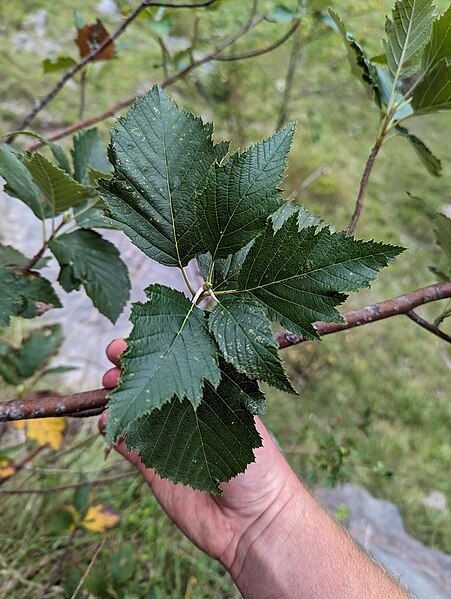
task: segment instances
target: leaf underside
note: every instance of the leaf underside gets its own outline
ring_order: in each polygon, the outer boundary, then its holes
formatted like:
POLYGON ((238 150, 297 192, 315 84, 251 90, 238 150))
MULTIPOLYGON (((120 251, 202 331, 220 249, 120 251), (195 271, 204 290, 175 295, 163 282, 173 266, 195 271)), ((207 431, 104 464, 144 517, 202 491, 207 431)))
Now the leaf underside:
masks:
POLYGON ((219 381, 220 374, 217 362, 217 350, 209 333, 205 314, 188 300, 182 293, 160 285, 152 285, 145 290, 149 301, 144 304, 138 303, 133 305, 130 321, 135 325, 127 341, 128 348, 121 358, 122 372, 119 386, 110 394, 107 436, 110 441, 115 440, 135 419, 160 407, 175 395, 180 399, 187 398, 195 408, 201 401, 204 380, 216 385, 219 381))
POLYGON ((127 268, 121 259, 117 248, 110 242, 102 238, 97 232, 86 230, 79 230, 59 236, 48 245, 59 262, 61 269, 58 280, 67 293, 78 289, 82 284, 88 296, 98 310, 113 322, 116 322, 129 298, 130 292, 130 283, 127 268))
POLYGON ((398 0, 394 7, 391 20, 387 18, 385 27, 387 39, 384 43, 388 65, 396 80, 408 77, 416 73, 420 66, 423 50, 430 38, 434 16, 434 7, 431 0, 398 0))
POLYGON ((161 408, 135 422, 126 435, 126 444, 130 450, 139 452, 141 461, 147 466, 155 469, 158 474, 176 483, 181 483, 212 494, 221 494, 219 484, 226 481, 244 471, 249 463, 254 461, 253 449, 261 446, 261 439, 255 428, 254 421, 243 400, 243 392, 242 377, 229 368, 222 375, 221 381, 216 390, 210 383, 206 383, 202 401, 197 409, 186 398, 182 402, 175 398, 161 408))
POLYGON ((381 268, 387 266, 404 248, 373 242, 362 242, 346 236, 344 232, 332 233, 326 227, 316 233, 316 227, 310 227, 299 232, 296 217, 292 216, 275 235, 271 226, 257 239, 246 258, 239 276, 239 291, 245 291, 252 294, 268 308, 270 318, 307 339, 316 339, 317 335, 312 326, 315 321, 342 322, 342 318, 335 307, 347 298, 342 292, 355 290, 367 286, 381 268))
POLYGON ((405 128, 399 125, 395 127, 397 133, 408 140, 415 152, 430 174, 439 177, 442 173, 442 167, 440 159, 436 157, 420 138, 412 134, 405 128))

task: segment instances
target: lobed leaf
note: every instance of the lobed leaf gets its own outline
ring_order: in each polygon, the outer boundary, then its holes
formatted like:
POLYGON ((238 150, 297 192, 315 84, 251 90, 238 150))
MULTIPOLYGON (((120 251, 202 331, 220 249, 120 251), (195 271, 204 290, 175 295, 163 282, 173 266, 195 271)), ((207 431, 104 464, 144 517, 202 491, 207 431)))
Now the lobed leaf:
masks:
POLYGON ((144 97, 138 100, 123 118, 118 119, 115 130, 111 132, 110 158, 115 168, 114 177, 109 181, 99 180, 100 192, 109 210, 109 217, 113 224, 124 231, 136 246, 150 257, 167 266, 185 266, 195 255, 206 251, 198 230, 195 217, 194 198, 203 189, 208 172, 217 157, 211 138, 213 127, 179 108, 158 86, 154 86, 144 97))
POLYGON ((256 241, 247 256, 239 276, 239 292, 249 292, 268 307, 270 318, 307 339, 316 339, 317 335, 312 326, 315 321, 342 322, 342 318, 335 307, 347 298, 342 292, 354 290, 367 286, 381 268, 387 266, 404 248, 373 242, 358 241, 346 236, 344 232, 332 233, 326 227, 316 233, 316 227, 310 227, 299 233, 296 219, 293 215, 275 235, 270 225, 256 241))
POLYGON ((206 246, 212 255, 212 259, 223 258, 235 253, 253 239, 265 228, 266 219, 278 208, 280 192, 277 186, 281 182, 286 164, 286 157, 290 147, 295 126, 291 124, 268 139, 253 146, 243 153, 236 152, 225 164, 215 164, 208 175, 205 189, 196 199, 196 211, 199 229, 206 246))
POLYGON ((226 361, 230 362, 239 372, 243 372, 252 378, 261 380, 288 393, 296 393, 287 377, 283 367, 279 353, 278 346, 271 329, 271 322, 268 317, 266 308, 251 295, 244 294, 240 296, 232 295, 223 297, 210 315, 208 322, 210 331, 214 337, 226 361))
POLYGON ((274 231, 277 232, 286 222, 289 218, 295 214, 297 215, 297 222, 299 231, 306 228, 315 225, 317 232, 328 225, 320 218, 309 211, 301 205, 289 200, 283 202, 279 209, 271 215, 270 219, 271 219, 274 231))
POLYGON ((221 382, 216 389, 210 383, 206 382, 201 402, 196 411, 189 400, 179 401, 175 398, 161 408, 133 423, 126 435, 126 444, 130 450, 139 452, 141 461, 148 467, 153 468, 160 475, 176 483, 182 483, 195 489, 215 494, 221 493, 219 483, 227 481, 245 470, 248 464, 254 461, 253 449, 261 446, 261 439, 255 428, 254 419, 245 406, 243 399, 243 377, 229 368, 222 372, 221 382))
POLYGON ((185 397, 196 409, 201 401, 204 380, 214 384, 219 383, 220 374, 217 362, 217 350, 207 328, 206 315, 181 293, 160 285, 151 285, 145 291, 149 300, 146 304, 137 303, 133 305, 130 321, 135 325, 127 341, 128 347, 121 357, 122 373, 119 385, 110 396, 107 429, 107 438, 113 442, 134 420, 159 408, 175 395, 181 400, 185 397))
POLYGON ((385 28, 387 39, 384 44, 388 65, 396 81, 413 75, 419 70, 423 49, 430 39, 434 14, 434 7, 431 0, 397 0, 392 13, 392 21, 387 17, 385 28))

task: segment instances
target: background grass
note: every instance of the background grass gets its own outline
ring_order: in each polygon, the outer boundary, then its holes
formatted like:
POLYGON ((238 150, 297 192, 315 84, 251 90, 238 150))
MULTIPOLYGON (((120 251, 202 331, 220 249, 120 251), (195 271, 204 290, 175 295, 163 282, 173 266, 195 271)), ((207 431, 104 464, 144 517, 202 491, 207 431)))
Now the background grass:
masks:
MULTIPOLYGON (((449 382, 451 355, 447 346, 403 317, 399 317, 284 350, 287 366, 300 394, 296 398, 267 389, 268 411, 265 422, 275 434, 296 471, 312 486, 348 480, 365 486, 375 495, 400 505, 409 532, 429 545, 451 552, 451 523, 448 516, 423 505, 422 499, 435 489, 451 500, 449 477, 451 463, 449 382)), ((0 496, 0 597, 71 597, 81 576, 87 576, 79 597, 176 598, 225 598, 238 596, 224 570, 182 538, 140 480, 132 477, 92 488, 89 499, 92 504, 105 502, 121 512, 121 525, 102 536, 79 529, 76 533, 55 531, 54 520, 60 506, 74 502, 74 490, 44 494, 0 496), (119 579, 111 564, 118 551, 125 566, 119 579), (135 565, 127 568, 127 555, 135 565)), ((340 38, 307 16, 301 29, 302 48, 288 117, 299 122, 284 187, 291 194, 310 174, 322 169, 322 174, 299 196, 299 200, 338 229, 346 226, 352 212, 361 173, 376 133, 378 117, 358 82, 351 77, 340 38)), ((402 244, 409 249, 368 289, 352 295, 344 308, 351 309, 435 282, 427 266, 441 263, 428 212, 449 203, 450 166, 444 114, 419 120, 411 126, 444 161, 444 176, 438 180, 428 175, 403 140, 391 140, 381 152, 373 172, 357 236, 402 244), (411 200, 406 190, 424 201, 411 200)), ((216 122, 217 137, 232 139, 234 147, 244 146, 272 132, 276 126, 291 43, 272 53, 247 62, 213 63, 171 88, 171 92, 186 108, 216 122)), ((0 125, 5 133, 16 128, 34 99, 45 94, 58 75, 42 75, 41 58, 21 38, 30 14, 42 8, 48 15, 46 38, 60 46, 58 53, 76 56, 72 18, 73 2, 61 0, 57 6, 45 0, 0 3, 0 59, 2 64, 0 125)), ((87 117, 163 78, 157 46, 144 19, 132 26, 119 45, 119 57, 109 64, 93 65, 88 76, 87 117)), ((72 423, 61 452, 45 451, 2 489, 46 488, 127 471, 127 467, 113 454, 103 461, 103 446, 88 424, 72 423)), ((384 20, 391 3, 377 0, 354 3, 343 1, 334 3, 337 10, 371 55, 379 52, 384 20)), ((246 7, 238 0, 225 0, 200 23, 200 47, 211 47, 221 34, 243 21, 246 7)), ((38 117, 33 126, 42 134, 77 120, 78 88, 74 81, 38 117)), ((237 45, 236 52, 268 43, 281 30, 267 22, 237 45)), ((193 15, 174 16, 172 35, 181 37, 191 28, 193 15)), ((76 7, 90 23, 97 17, 94 3, 80 0, 76 7)), ((438 305, 423 307, 419 312, 430 319, 439 313, 438 305)), ((22 325, 16 323, 5 334, 20 340, 22 325)), ((8 429, 3 430, 2 447, 17 442, 8 429)), ((19 456, 31 449, 28 441, 18 447, 19 456)), ((1 390, 5 398, 16 392, 12 388, 1 390)), ((106 140, 109 121, 101 125, 106 140)), ((105 23, 111 30, 116 25, 106 17, 105 23)), ((270 9, 276 2, 261 2, 270 9)))

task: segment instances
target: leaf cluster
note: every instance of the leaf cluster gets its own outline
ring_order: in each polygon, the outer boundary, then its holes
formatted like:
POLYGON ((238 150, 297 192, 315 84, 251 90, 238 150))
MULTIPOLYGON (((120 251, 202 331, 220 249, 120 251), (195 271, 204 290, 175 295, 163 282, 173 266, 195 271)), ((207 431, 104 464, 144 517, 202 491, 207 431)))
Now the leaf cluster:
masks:
POLYGON ((351 71, 363 84, 368 91, 380 113, 382 120, 388 119, 389 125, 386 130, 407 140, 429 173, 440 177, 442 169, 441 162, 418 136, 410 133, 401 123, 412 118, 451 109, 451 6, 441 15, 436 15, 432 0, 397 0, 393 9, 391 17, 386 18, 383 46, 384 52, 377 56, 369 58, 364 49, 347 30, 340 17, 331 9, 328 24, 341 35, 346 46, 351 71))
POLYGON ((99 133, 97 129, 88 129, 75 136, 71 152, 72 162, 58 144, 39 139, 48 146, 55 161, 51 162, 47 157, 39 153, 21 152, 5 144, 0 147, 0 174, 6 181, 5 190, 8 194, 24 202, 43 223, 43 229, 50 227, 50 233, 44 233, 42 248, 37 257, 27 257, 12 247, 0 245, 0 292, 2 299, 0 310, 0 326, 7 326, 12 315, 31 318, 52 307, 61 307, 61 303, 51 283, 39 272, 46 264, 46 259, 38 259, 48 248, 60 265, 59 282, 67 292, 78 289, 82 286, 99 311, 112 321, 116 321, 128 299, 130 286, 127 270, 115 246, 92 229, 109 226, 102 219, 103 203, 94 186, 97 178, 107 176, 112 169, 99 133))
POLYGON ((110 395, 107 438, 112 443, 124 432, 128 447, 139 452, 143 462, 162 476, 214 494, 220 492, 219 484, 242 472, 253 459, 253 450, 261 444, 252 416, 263 413, 266 403, 257 381, 262 381, 294 394, 272 335, 273 324, 284 326, 307 339, 316 339, 315 321, 342 322, 337 306, 347 298, 345 292, 368 286, 380 270, 396 257, 403 248, 352 239, 341 232, 332 232, 322 221, 293 202, 282 202, 280 189, 295 125, 290 125, 247 149, 229 154, 229 143, 212 141, 213 127, 181 109, 156 85, 121 118, 112 132, 109 156, 114 168, 113 178, 98 180, 99 191, 108 209, 107 221, 121 229, 148 256, 163 265, 180 268, 192 297, 161 285, 150 285, 145 291, 149 301, 133 305, 131 320, 134 326, 121 360, 122 373, 119 385, 110 395), (195 257, 205 281, 196 291, 185 273, 185 265, 195 257))

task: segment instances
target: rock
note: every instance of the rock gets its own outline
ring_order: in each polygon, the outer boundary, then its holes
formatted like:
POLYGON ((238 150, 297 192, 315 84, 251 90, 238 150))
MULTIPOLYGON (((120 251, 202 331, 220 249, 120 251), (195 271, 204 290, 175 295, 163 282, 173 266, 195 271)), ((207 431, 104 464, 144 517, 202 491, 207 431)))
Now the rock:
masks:
POLYGON ((356 541, 418 599, 451 599, 451 557, 439 551, 424 545, 406 533, 401 515, 398 508, 387 501, 376 499, 364 489, 352 484, 347 484, 331 489, 322 489, 317 492, 317 496, 333 515, 345 505, 351 513, 345 526, 356 541))
POLYGON ((448 513, 447 498, 442 492, 438 491, 433 491, 421 501, 426 506, 437 510, 443 513, 448 513))

